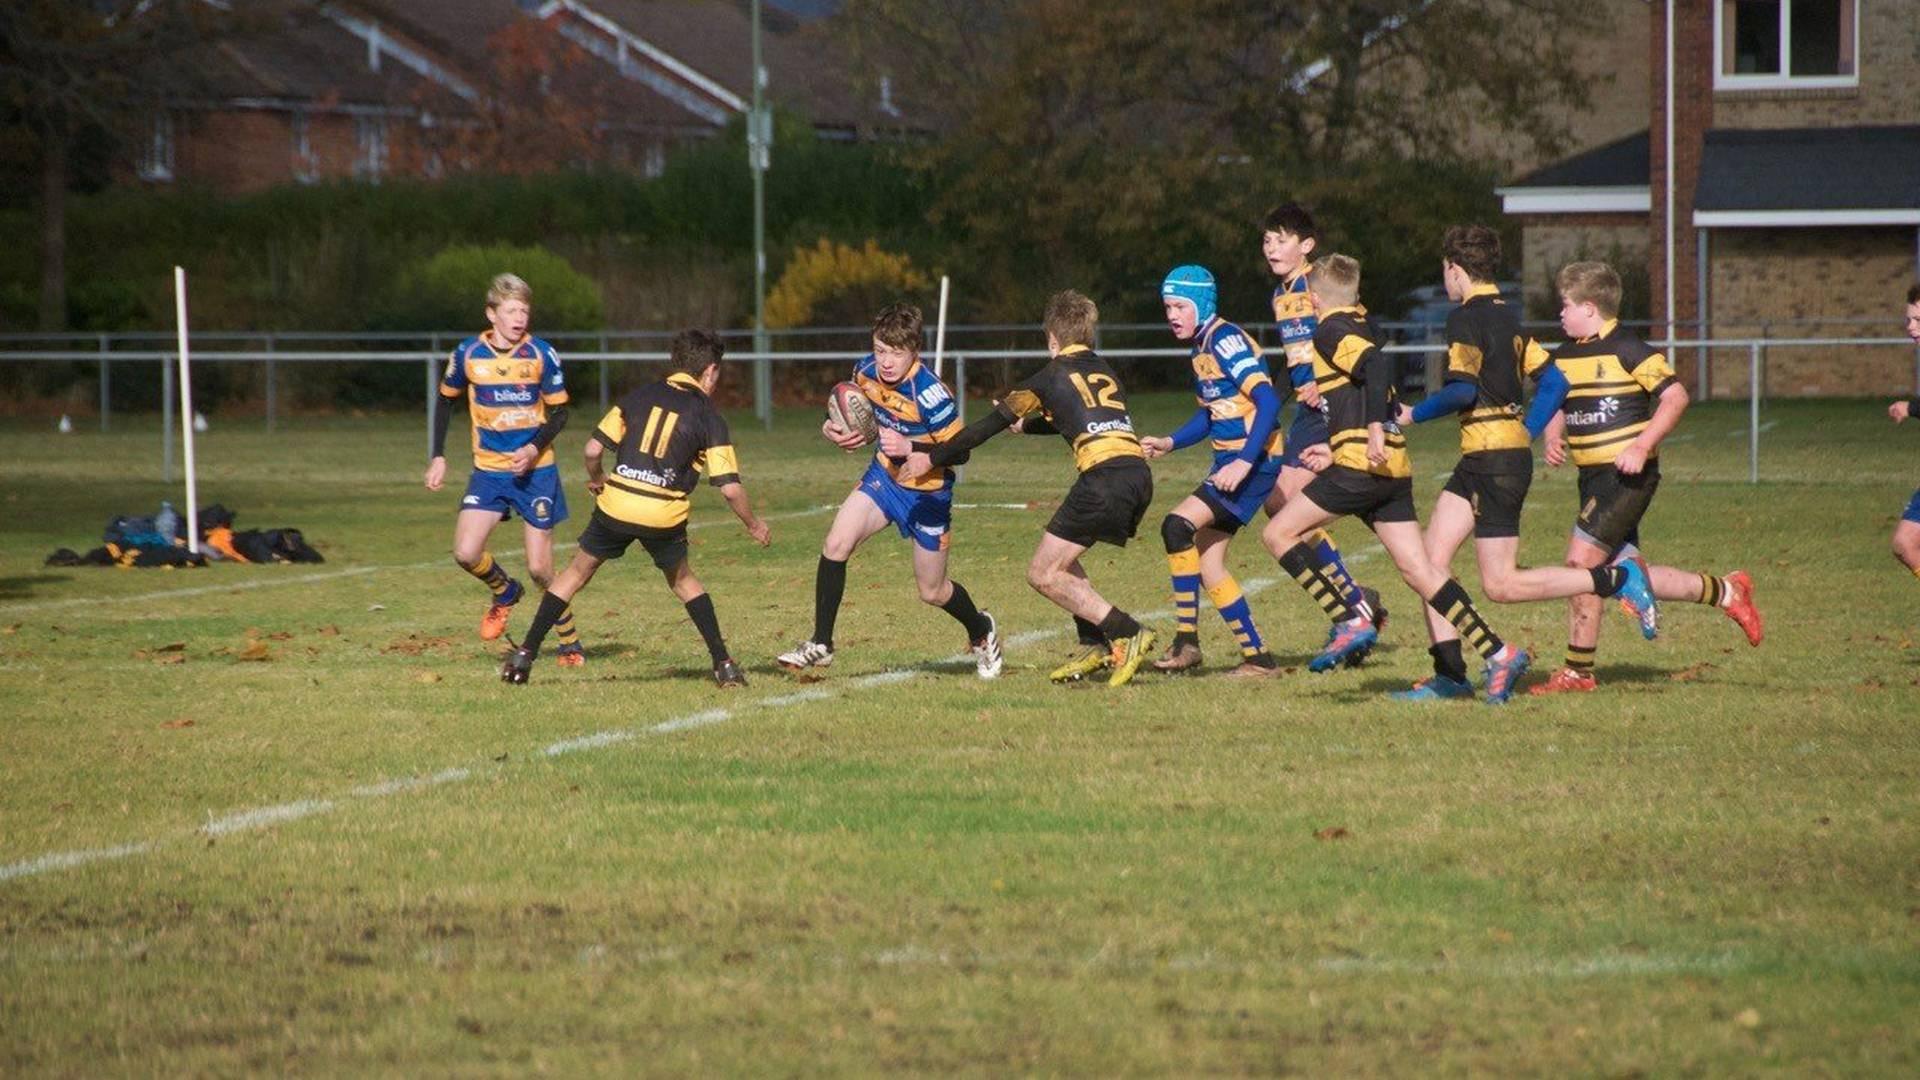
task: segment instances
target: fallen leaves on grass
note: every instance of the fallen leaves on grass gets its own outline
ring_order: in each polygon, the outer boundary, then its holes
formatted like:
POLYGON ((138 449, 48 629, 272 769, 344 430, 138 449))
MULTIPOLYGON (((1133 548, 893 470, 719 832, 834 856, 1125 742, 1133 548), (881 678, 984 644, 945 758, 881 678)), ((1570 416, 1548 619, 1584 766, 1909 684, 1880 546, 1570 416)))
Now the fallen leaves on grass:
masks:
POLYGON ((317 628, 316 632, 321 636, 330 637, 334 637, 339 635, 341 631, 337 625, 329 624, 317 628))
POLYGON ((1351 834, 1345 826, 1330 826, 1317 830, 1314 834, 1316 840, 1323 841, 1336 841, 1350 838, 1351 834))
POLYGON ((443 681, 443 676, 437 672, 427 671, 419 671, 414 674, 414 681, 425 684, 433 684, 443 681))
POLYGON ((1762 1017, 1755 1008, 1747 1008, 1738 1013, 1734 1018, 1734 1022, 1741 1027, 1752 1030, 1760 1026, 1762 1017))
POLYGON ((245 647, 233 656, 237 662, 268 662, 274 659, 271 649, 265 641, 250 638, 245 647))
POLYGON ((257 627, 248 627, 245 632, 248 639, 252 640, 257 639, 275 641, 284 641, 293 638, 291 632, 283 631, 268 633, 257 627))
POLYGON ((396 638, 381 649, 382 653, 415 656, 434 650, 444 650, 453 648, 455 644, 453 638, 441 636, 425 636, 418 634, 409 634, 402 638, 396 638))
POLYGON ((185 662, 186 643, 182 641, 169 643, 150 649, 135 650, 132 655, 136 659, 148 659, 161 664, 176 664, 185 662))
POLYGON ((190 718, 179 718, 165 722, 159 726, 163 729, 182 729, 194 726, 196 722, 190 718))
POLYGON ((0 629, 0 634, 10 636, 18 633, 23 624, 19 623, 12 623, 0 629))
POLYGON ((1697 681, 1706 673, 1714 668, 1714 663, 1707 661, 1701 661, 1679 670, 1672 672, 1668 676, 1670 680, 1680 682, 1697 681))

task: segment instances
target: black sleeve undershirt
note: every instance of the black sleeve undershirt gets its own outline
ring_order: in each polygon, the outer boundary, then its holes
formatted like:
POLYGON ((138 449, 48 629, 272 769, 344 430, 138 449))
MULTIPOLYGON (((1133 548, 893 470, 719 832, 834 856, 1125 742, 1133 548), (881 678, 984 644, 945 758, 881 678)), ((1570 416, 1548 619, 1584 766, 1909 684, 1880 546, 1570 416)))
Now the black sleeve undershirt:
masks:
POLYGON ((914 451, 927 453, 934 467, 945 467, 968 460, 969 452, 1000 432, 1010 427, 1014 419, 1012 415, 998 406, 982 418, 969 425, 951 439, 937 443, 912 443, 914 451))
POLYGON ((543 453, 566 425, 569 415, 569 409, 566 405, 550 406, 546 420, 536 432, 533 439, 533 445, 543 453))
POLYGON ((444 445, 450 424, 450 418, 457 398, 439 393, 432 419, 431 448, 430 459, 444 457, 444 445))

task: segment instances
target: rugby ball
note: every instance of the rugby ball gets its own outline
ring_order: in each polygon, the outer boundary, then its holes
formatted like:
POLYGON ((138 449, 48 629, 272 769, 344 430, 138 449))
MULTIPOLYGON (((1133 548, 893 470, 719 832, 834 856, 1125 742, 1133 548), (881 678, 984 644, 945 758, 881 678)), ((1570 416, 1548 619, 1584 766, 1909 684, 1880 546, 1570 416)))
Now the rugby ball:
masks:
POLYGON ((827 415, 841 429, 859 433, 864 441, 871 442, 877 438, 878 427, 872 404, 857 385, 843 381, 833 386, 827 401, 827 415))

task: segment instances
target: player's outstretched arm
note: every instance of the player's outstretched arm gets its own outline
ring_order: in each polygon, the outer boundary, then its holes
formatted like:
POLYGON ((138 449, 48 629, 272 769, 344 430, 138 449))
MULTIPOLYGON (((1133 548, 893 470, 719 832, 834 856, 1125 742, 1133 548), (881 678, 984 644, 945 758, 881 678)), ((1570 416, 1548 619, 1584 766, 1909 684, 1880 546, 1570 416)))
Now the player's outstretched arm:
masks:
POLYGON ((1147 457, 1154 458, 1192 446, 1206 436, 1210 429, 1211 413, 1205 406, 1201 406, 1179 427, 1168 436, 1148 436, 1140 440, 1147 457))
POLYGON ((1461 379, 1446 381, 1440 390, 1430 395, 1413 407, 1400 406, 1400 422, 1404 425, 1409 422, 1422 423, 1442 416, 1454 414, 1471 407, 1479 392, 1474 383, 1461 379))
POLYGON ((719 490, 722 497, 756 543, 763 547, 769 546, 771 541, 771 530, 769 525, 754 513, 742 483, 736 480, 722 485, 719 490))
POLYGON ((1538 439, 1560 415, 1569 389, 1569 384, 1563 372, 1554 364, 1548 363, 1540 370, 1534 395, 1523 423, 1532 439, 1538 439))

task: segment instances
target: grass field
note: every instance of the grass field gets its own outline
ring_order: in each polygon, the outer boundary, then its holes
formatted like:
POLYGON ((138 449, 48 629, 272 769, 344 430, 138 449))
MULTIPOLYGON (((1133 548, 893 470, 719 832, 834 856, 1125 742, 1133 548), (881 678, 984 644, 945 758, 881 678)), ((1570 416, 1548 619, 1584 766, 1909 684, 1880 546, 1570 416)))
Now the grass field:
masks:
MULTIPOLYGON (((1756 651, 1720 613, 1675 603, 1652 645, 1610 612, 1600 653, 1602 692, 1581 698, 1406 708, 1382 698, 1428 670, 1410 596, 1357 526, 1336 532, 1397 613, 1387 645, 1366 668, 1317 678, 1303 671, 1325 622, 1248 536, 1234 558, 1264 631, 1295 674, 1251 690, 1207 676, 1056 689, 1044 677, 1071 642, 1065 620, 1023 584, 1025 559, 1071 472, 1059 439, 1003 437, 976 454, 958 494, 953 568, 1013 641, 1001 681, 976 681, 952 621, 913 599, 905 547, 889 533, 855 556, 831 674, 801 685, 770 662, 809 629, 818 541, 861 464, 818 442, 814 415, 786 414, 771 435, 735 418, 748 489, 776 528, 773 548, 757 550, 709 492, 697 499, 694 559, 753 686, 721 696, 686 617, 638 554, 607 569, 576 604, 591 662, 576 672, 543 663, 525 689, 498 683, 496 651, 473 636, 484 593, 446 558, 457 491, 423 492, 417 417, 301 422, 271 439, 247 421, 220 422, 202 440, 202 498, 239 509, 241 527, 300 526, 329 564, 174 571, 43 570, 50 549, 91 546, 111 513, 152 511, 162 497, 156 427, 58 437, 40 427, 0 426, 6 463, 0 581, 0 1075, 276 1072, 774 1074, 899 1071, 988 1074, 1395 1073, 1914 1075, 1920 1068, 1920 650, 1920 586, 1886 556, 1886 536, 1920 474, 1920 446, 1872 403, 1772 404, 1760 487, 1747 486, 1743 409, 1696 407, 1663 458, 1665 479, 1645 531, 1660 562, 1755 573, 1770 636, 1756 651)), ((1138 544, 1088 560, 1107 595, 1167 629, 1167 582, 1154 524, 1203 472, 1192 450, 1159 467, 1159 497, 1138 544)), ((1526 561, 1557 562, 1574 505, 1571 474, 1541 469, 1526 519, 1526 561)), ((1543 678, 1564 646, 1564 606, 1486 607, 1498 631, 1536 649, 1543 678)), ((1433 424, 1413 437, 1423 514, 1452 461, 1450 430, 1433 424)), ((577 531, 585 519, 576 424, 561 440, 577 531)), ((1171 395, 1140 402, 1143 427, 1164 431, 1188 405, 1171 395)), ((1228 660, 1231 638, 1203 611, 1209 657, 1228 660)), ((496 547, 519 568, 517 528, 496 547)))

